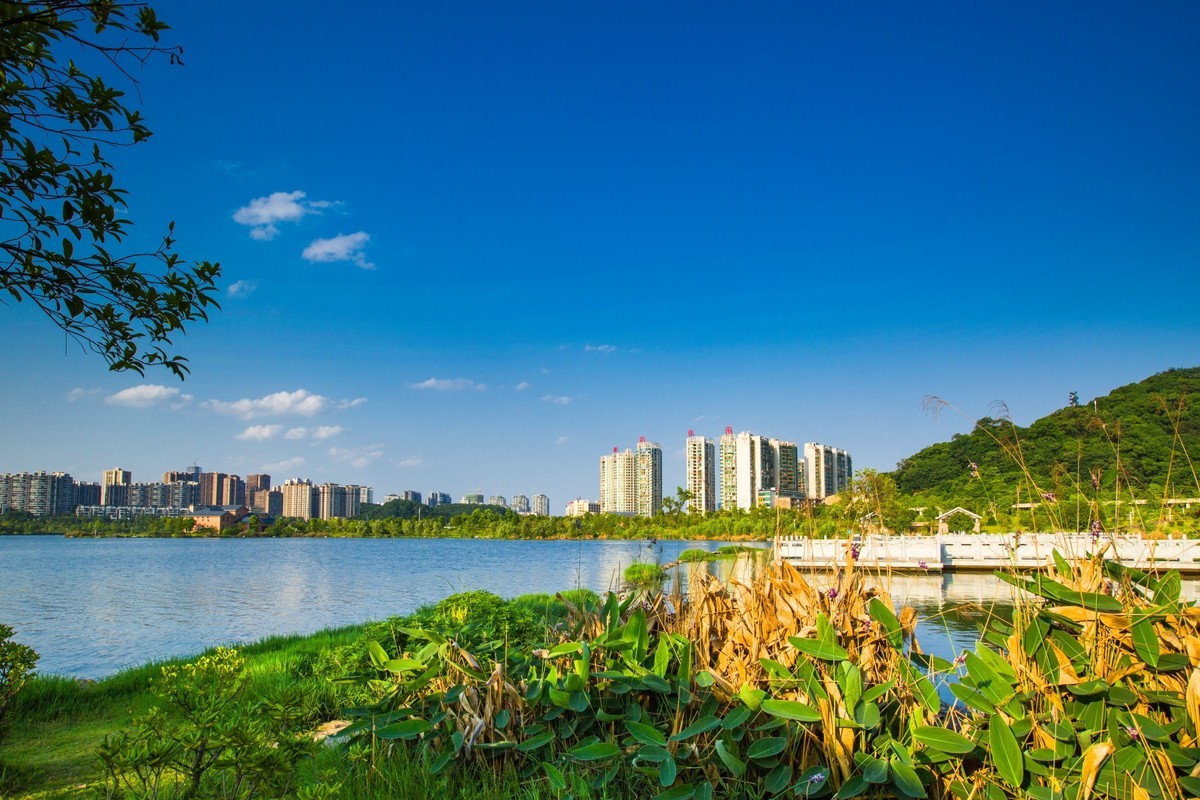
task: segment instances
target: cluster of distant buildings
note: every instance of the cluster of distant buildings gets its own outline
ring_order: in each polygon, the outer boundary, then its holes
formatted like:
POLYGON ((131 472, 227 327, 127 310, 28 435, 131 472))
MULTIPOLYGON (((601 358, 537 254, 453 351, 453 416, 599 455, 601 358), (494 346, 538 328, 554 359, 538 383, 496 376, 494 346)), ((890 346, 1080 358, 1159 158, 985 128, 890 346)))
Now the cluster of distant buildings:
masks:
MULTIPOLYGON (((527 495, 519 494, 512 497, 511 502, 501 495, 491 495, 486 500, 486 504, 506 508, 523 515, 550 516, 550 501, 546 494, 537 494, 531 500, 527 495)), ((451 495, 442 492, 434 491, 425 496, 424 504, 430 507, 451 504, 451 495)), ((400 499, 417 503, 423 503, 422 492, 407 490, 400 494, 389 494, 384 498, 384 502, 400 499)), ((485 501, 483 491, 464 494, 459 502, 465 505, 484 505, 485 501)))
POLYGON ((101 483, 77 481, 67 472, 35 472, 0 474, 0 513, 10 510, 25 512, 37 517, 74 514, 78 516, 119 520, 145 516, 162 517, 201 516, 244 508, 246 512, 264 516, 331 519, 357 516, 362 503, 372 503, 372 487, 328 483, 317 485, 306 479, 289 479, 280 486, 272 486, 270 474, 254 474, 242 479, 239 475, 205 471, 194 465, 184 470, 166 472, 159 482, 133 482, 131 471, 120 468, 103 471, 101 483))
MULTIPOLYGON (((686 490, 690 497, 687 506, 691 512, 705 513, 721 509, 793 507, 804 501, 820 501, 845 489, 853 476, 853 460, 847 451, 813 442, 802 445, 748 432, 734 433, 730 426, 718 440, 688 432, 686 447, 686 490)), ((662 446, 641 436, 635 450, 613 448, 613 452, 600 458, 600 501, 578 499, 568 504, 566 512, 569 516, 595 513, 652 516, 662 509, 662 446)))

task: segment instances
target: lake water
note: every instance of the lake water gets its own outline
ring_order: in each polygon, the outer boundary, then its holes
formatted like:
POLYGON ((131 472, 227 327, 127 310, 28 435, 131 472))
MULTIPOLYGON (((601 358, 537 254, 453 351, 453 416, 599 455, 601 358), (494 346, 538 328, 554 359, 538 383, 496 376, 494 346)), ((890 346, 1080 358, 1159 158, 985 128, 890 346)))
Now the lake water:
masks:
MULTIPOLYGON (((213 645, 248 642, 273 634, 302 633, 406 613, 460 591, 484 589, 505 597, 583 587, 601 592, 619 586, 623 569, 635 561, 671 562, 686 548, 716 549, 722 542, 657 542, 652 548, 644 541, 539 541, 426 539, 69 539, 59 536, 0 536, 0 620, 16 629, 15 638, 40 652, 40 672, 96 678, 155 659, 191 655, 213 645)), ((895 601, 915 606, 922 616, 917 635, 924 649, 948 658, 973 645, 982 608, 1011 602, 1011 587, 988 575, 946 575, 892 576, 889 588, 895 601)), ((724 561, 709 569, 729 570, 732 562, 724 561)))

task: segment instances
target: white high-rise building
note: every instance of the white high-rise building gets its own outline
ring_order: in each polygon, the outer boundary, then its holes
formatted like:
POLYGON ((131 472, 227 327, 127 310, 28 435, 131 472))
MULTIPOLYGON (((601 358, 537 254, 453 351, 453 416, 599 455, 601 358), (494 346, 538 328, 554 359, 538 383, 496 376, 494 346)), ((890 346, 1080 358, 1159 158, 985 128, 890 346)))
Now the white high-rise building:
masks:
POLYGON ((530 513, 530 501, 528 497, 522 494, 518 494, 513 496, 511 503, 511 509, 520 514, 526 514, 530 513))
POLYGON ((719 460, 718 490, 719 494, 719 507, 723 509, 732 509, 737 507, 737 439, 733 432, 732 427, 726 426, 724 434, 720 437, 718 446, 719 460))
POLYGON ((805 497, 812 499, 822 499, 834 495, 847 488, 853 476, 852 458, 848 452, 826 445, 811 442, 804 445, 804 461, 805 497))
POLYGON ((534 496, 532 503, 532 514, 540 516, 550 516, 550 502, 548 497, 544 494, 539 494, 534 496))
POLYGON ((773 490, 775 483, 774 455, 769 439, 743 431, 736 436, 736 504, 738 508, 747 510, 757 506, 760 492, 764 490, 773 490))
POLYGON ((717 509, 716 481, 717 465, 715 444, 712 439, 696 435, 689 429, 686 445, 686 489, 690 493, 689 510, 693 512, 707 513, 717 509))
POLYGON ((634 454, 628 449, 622 453, 614 446, 613 453, 600 459, 600 499, 601 513, 632 514, 636 513, 636 486, 635 469, 636 463, 634 454))
POLYGON ((285 481, 281 488, 283 503, 282 516, 304 519, 309 519, 319 516, 319 496, 316 489, 309 480, 292 478, 285 481))
POLYGON ((647 441, 644 436, 639 439, 635 456, 635 465, 636 513, 641 516, 652 516, 661 512, 662 502, 662 475, 663 457, 661 444, 647 441))

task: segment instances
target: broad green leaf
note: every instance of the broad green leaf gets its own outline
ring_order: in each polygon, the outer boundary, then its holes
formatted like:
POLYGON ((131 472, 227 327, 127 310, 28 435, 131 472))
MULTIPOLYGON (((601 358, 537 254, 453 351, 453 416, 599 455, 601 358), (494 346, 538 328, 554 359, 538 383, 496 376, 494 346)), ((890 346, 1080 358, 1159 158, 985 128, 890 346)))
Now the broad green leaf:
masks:
POLYGON ((761 710, 774 716, 806 723, 819 722, 821 718, 819 712, 815 709, 798 701, 771 699, 762 701, 761 710))
POLYGON ((384 740, 414 738, 430 730, 432 726, 424 719, 408 719, 379 728, 375 730, 375 736, 384 740))
POLYGON ((1020 788, 1024 778, 1024 762, 1021 748, 1009 725, 999 717, 994 717, 988 727, 988 737, 990 756, 998 772, 1011 787, 1020 788))
POLYGON ((426 668, 426 663, 412 659, 404 658, 386 660, 380 667, 385 670, 394 673, 411 672, 415 672, 426 668))
POLYGON ((927 796, 926 791, 913 767, 894 759, 890 764, 895 787, 906 796, 922 798, 927 796))
POLYGON ((829 771, 826 767, 819 765, 808 769, 798 777, 794 789, 797 795, 805 797, 824 794, 824 789, 829 777, 829 771))
POLYGON ((709 715, 701 718, 677 733, 670 737, 672 741, 682 741, 712 730, 720 726, 721 720, 717 717, 709 715))
POLYGON ((729 711, 725 716, 722 722, 722 727, 727 730, 736 728, 741 726, 750 718, 753 713, 751 709, 745 706, 736 706, 729 711))
POLYGON ((716 751, 720 759, 725 765, 733 776, 740 779, 745 774, 746 766, 733 749, 724 739, 717 739, 715 746, 716 751))
POLYGON ((643 745, 637 752, 636 757, 644 761, 655 763, 660 763, 665 760, 671 758, 669 751, 662 747, 654 745, 643 745))
POLYGON ((987 714, 996 714, 996 706, 981 694, 960 683, 952 683, 949 687, 952 694, 973 710, 987 714))
POLYGON ((625 726, 629 733, 642 744, 653 745, 662 745, 666 743, 666 737, 663 732, 651 725, 634 722, 626 719, 625 726))
POLYGON ((781 764, 771 770, 771 772, 765 777, 764 786, 768 792, 774 795, 783 792, 791 783, 793 772, 792 767, 786 764, 781 764))
POLYGON ((697 785, 693 794, 693 800, 712 800, 714 792, 712 784, 708 780, 697 785))
POLYGON ((369 640, 367 644, 368 653, 374 666, 380 667, 389 660, 386 652, 379 643, 373 640, 369 640))
POLYGON ((1152 667, 1157 667, 1159 663, 1159 643, 1152 621, 1141 614, 1134 616, 1134 621, 1131 627, 1131 634, 1134 647, 1138 655, 1144 662, 1152 667))
POLYGON ((874 730, 881 723, 881 715, 879 707, 875 702, 860 702, 855 706, 853 714, 855 723, 867 730, 874 730))
POLYGON ((682 785, 669 788, 653 797, 652 800, 684 800, 684 798, 691 798, 694 793, 695 787, 690 784, 682 784, 682 785))
POLYGON ((867 756, 863 763, 863 778, 866 782, 874 784, 882 784, 889 782, 889 771, 887 762, 872 756, 867 756))
POLYGON ((848 800, 862 794, 868 789, 870 784, 860 775, 854 775, 845 781, 834 796, 838 800, 848 800))
POLYGON ((868 610, 872 618, 884 628, 889 642, 895 647, 900 647, 903 643, 903 632, 898 619, 890 607, 877 597, 873 597, 868 604, 868 610))
POLYGON ((710 688, 714 683, 714 679, 711 673, 702 670, 696 673, 695 680, 696 685, 702 688, 710 688))
POLYGON ((660 762, 659 767, 659 781, 661 786, 669 787, 674 783, 677 772, 677 767, 673 758, 669 757, 660 762))
POLYGON ((789 642, 798 650, 805 654, 821 660, 830 661, 842 661, 849 658, 848 652, 837 644, 815 640, 789 637, 789 642))
POLYGON ((778 754, 787 746, 788 740, 786 737, 767 737, 753 742, 746 750, 746 757, 750 759, 760 759, 769 758, 778 754))
POLYGON ((517 744, 517 749, 523 752, 527 752, 541 748, 555 739, 555 732, 548 730, 523 741, 517 744))
POLYGON ((863 702, 872 702, 877 700, 889 691, 895 685, 895 679, 893 678, 884 683, 872 687, 865 690, 861 698, 863 702))
POLYGON ((562 791, 566 789, 567 785, 566 779, 560 769, 554 765, 547 762, 543 761, 541 765, 551 786, 558 791, 562 791))
POLYGON ((435 775, 440 773, 449 763, 453 758, 455 754, 453 750, 448 750, 443 752, 434 760, 430 766, 430 773, 435 775))
POLYGON ((595 761, 604 760, 619 755, 621 751, 617 745, 610 742, 597 742, 592 744, 577 746, 567 751, 570 757, 580 761, 595 761))
POLYGON ((550 649, 545 658, 553 658, 565 655, 579 653, 584 647, 584 642, 565 642, 550 649))
POLYGON ((919 726, 913 732, 913 738, 928 747, 941 752, 955 754, 966 754, 972 752, 976 746, 974 742, 959 733, 948 729, 935 726, 919 726))
POLYGON ((648 690, 662 694, 668 694, 671 690, 671 685, 663 678, 654 674, 648 674, 641 677, 641 682, 648 690))
POLYGON ((753 688, 748 684, 744 684, 740 690, 738 696, 747 707, 753 710, 758 710, 767 693, 762 690, 753 688))

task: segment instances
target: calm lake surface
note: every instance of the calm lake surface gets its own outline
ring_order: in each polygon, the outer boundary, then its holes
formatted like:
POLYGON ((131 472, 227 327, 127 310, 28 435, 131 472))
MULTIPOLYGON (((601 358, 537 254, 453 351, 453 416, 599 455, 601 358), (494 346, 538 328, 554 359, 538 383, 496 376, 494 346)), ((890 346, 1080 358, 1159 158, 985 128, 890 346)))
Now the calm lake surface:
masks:
MULTIPOLYGON (((652 548, 644 541, 538 541, 435 539, 69 539, 59 536, 0 536, 0 620, 16 629, 16 639, 35 648, 41 656, 39 672, 97 678, 155 659, 191 655, 213 645, 248 642, 273 634, 301 633, 407 613, 459 591, 484 589, 505 597, 583 587, 601 592, 619 586, 623 569, 635 561, 673 562, 681 551, 691 547, 715 550, 722 542, 659 541, 652 548)), ((918 636, 924 650, 951 657, 974 642, 982 609, 1011 602, 1010 587, 987 574, 892 576, 889 587, 894 601, 915 606, 922 616, 918 636)), ((752 560, 698 565, 721 573, 754 569, 752 560)), ((1185 595, 1194 596, 1199 585, 1185 580, 1185 595)))

